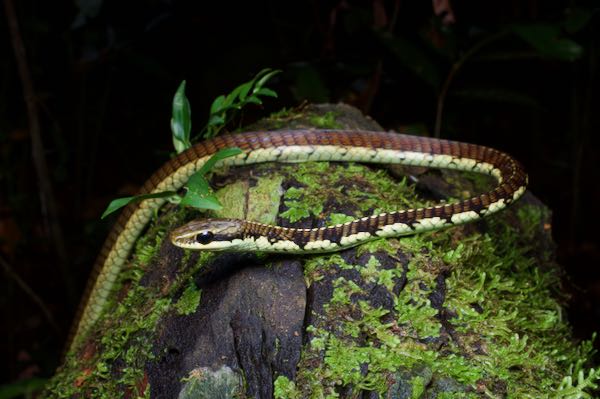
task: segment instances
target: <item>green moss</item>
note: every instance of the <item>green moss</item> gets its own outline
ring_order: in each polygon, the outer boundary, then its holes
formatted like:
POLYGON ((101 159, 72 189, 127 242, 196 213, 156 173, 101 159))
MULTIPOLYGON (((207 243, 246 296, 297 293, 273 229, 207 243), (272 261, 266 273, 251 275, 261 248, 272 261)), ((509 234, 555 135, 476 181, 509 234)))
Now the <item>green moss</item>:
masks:
MULTIPOLYGON (((246 181, 236 181, 216 191, 216 195, 223 206, 221 210, 212 212, 212 216, 217 217, 246 219, 268 224, 275 223, 281 197, 283 176, 277 174, 273 176, 258 176, 253 187, 246 181)), ((257 171, 266 170, 265 165, 256 165, 257 171)))
POLYGON ((280 214, 281 217, 288 219, 292 224, 300 220, 314 216, 319 216, 323 210, 323 204, 320 199, 310 195, 305 194, 306 189, 291 187, 286 192, 284 196, 284 203, 288 209, 280 214))
POLYGON ((279 129, 283 128, 288 127, 291 122, 304 118, 304 114, 297 109, 291 109, 282 108, 282 109, 269 115, 269 117, 265 120, 261 121, 261 125, 265 125, 269 129, 279 129))
MULTIPOLYGON (((144 369, 147 362, 153 359, 152 342, 158 321, 174 307, 168 295, 187 286, 182 297, 174 306, 178 311, 189 311, 199 297, 199 291, 193 293, 189 286, 190 277, 198 268, 194 267, 182 272, 168 287, 167 294, 163 296, 160 291, 164 287, 143 286, 139 284, 143 272, 156 255, 168 230, 188 213, 184 209, 163 215, 156 223, 152 223, 147 232, 136 244, 135 251, 130 261, 119 276, 120 284, 126 283, 129 287, 124 296, 115 294, 111 295, 112 300, 107 303, 104 314, 95 324, 90 334, 100 335, 98 348, 90 349, 84 345, 68 355, 62 368, 52 379, 47 387, 46 397, 70 398, 77 394, 85 393, 86 398, 105 398, 114 397, 114 392, 126 392, 137 397, 148 397, 149 389, 144 380, 144 369)), ((199 257, 205 261, 214 255, 207 253, 199 257)))
MULTIPOLYGON (((541 230, 548 231, 550 224, 543 222, 551 218, 547 209, 537 206, 525 204, 517 209, 516 213, 519 220, 520 229, 519 234, 521 234, 523 238, 523 243, 527 240, 534 240, 538 239, 541 230)), ((539 254, 547 260, 552 259, 552 254, 549 249, 547 254, 539 254)))
POLYGON ((144 236, 144 238, 140 240, 136 244, 136 249, 135 251, 138 257, 140 262, 144 264, 149 263, 153 259, 157 252, 164 237, 165 233, 164 231, 159 231, 153 236, 144 236))
POLYGON ((334 265, 342 269, 353 269, 354 265, 347 264, 337 252, 332 254, 319 256, 308 258, 304 264, 304 273, 306 286, 310 287, 312 283, 322 280, 326 272, 326 269, 334 265))
POLYGON ((281 200, 283 176, 277 174, 273 176, 261 176, 257 181, 255 185, 249 189, 248 210, 247 215, 248 219, 267 224, 275 224, 277 218, 279 206, 281 200))
POLYGON ((480 397, 479 395, 473 392, 441 392, 437 395, 436 399, 475 399, 480 397))
POLYGON ((275 120, 279 120, 288 121, 290 117, 291 118, 297 117, 298 114, 292 109, 288 109, 284 107, 284 108, 272 113, 269 115, 269 119, 275 120))
POLYGON ((266 129, 271 130, 285 128, 289 129, 300 128, 305 128, 338 129, 344 127, 337 120, 339 114, 334 111, 324 112, 316 108, 308 109, 302 106, 292 109, 285 109, 272 113, 269 117, 262 120, 255 126, 250 127, 255 130, 266 129))
POLYGON ((297 182, 285 192, 283 198, 287 209, 279 215, 292 223, 311 217, 322 218, 329 225, 346 222, 354 218, 361 217, 381 212, 419 207, 428 203, 419 200, 415 193, 413 187, 408 185, 406 179, 397 181, 389 176, 386 171, 373 169, 363 166, 354 164, 342 165, 335 163, 320 162, 316 163, 304 163, 297 165, 284 167, 284 171, 297 182), (328 202, 342 204, 344 213, 334 212, 328 215, 323 215, 323 204, 328 202))
POLYGON ((379 252, 387 253, 389 255, 393 256, 397 254, 399 246, 399 240, 395 239, 378 239, 371 241, 367 242, 361 245, 357 249, 359 257, 365 254, 379 252))
POLYGON ((589 392, 598 390, 600 381, 600 369, 596 370, 592 368, 588 370, 581 367, 581 363, 577 362, 580 364, 571 365, 566 376, 562 380, 556 392, 555 397, 561 399, 578 398, 593 399, 589 392))
POLYGON ((412 388, 411 393, 411 399, 420 399, 423 394, 425 390, 426 384, 426 383, 425 379, 421 376, 415 376, 415 377, 411 379, 410 383, 412 388))
POLYGON ((144 287, 138 286, 129 291, 124 299, 116 308, 111 310, 110 317, 103 318, 100 322, 104 325, 109 323, 110 327, 105 326, 100 341, 103 350, 82 361, 77 355, 72 353, 67 357, 64 368, 52 380, 47 388, 49 396, 60 398, 69 398, 78 393, 86 392, 86 397, 97 398, 105 398, 110 397, 116 392, 130 392, 140 396, 146 395, 146 387, 140 388, 140 383, 144 378, 144 369, 146 362, 154 357, 152 353, 152 335, 161 316, 167 312, 170 307, 170 300, 166 299, 153 300, 153 296, 144 287))
POLYGON ((474 172, 468 172, 452 170, 442 169, 441 172, 443 179, 449 186, 448 200, 453 199, 465 199, 470 198, 477 194, 485 192, 491 189, 495 183, 495 179, 491 176, 474 172))
POLYGON ((329 214, 329 219, 327 222, 327 226, 332 226, 349 222, 355 219, 355 217, 341 213, 334 213, 336 212, 329 214))
POLYGON ((175 304, 175 308, 179 315, 188 315, 196 311, 197 308, 200 303, 201 294, 201 290, 198 289, 192 279, 179 299, 175 304))
POLYGON ((215 195, 223 207, 221 210, 211 212, 211 216, 221 218, 244 218, 245 216, 246 205, 248 198, 249 185, 248 182, 242 181, 237 181, 215 191, 215 195))
MULTIPOLYGON (((466 366, 462 358, 456 356, 440 357, 434 350, 427 350, 427 346, 416 341, 419 337, 417 332, 424 331, 421 337, 433 335, 424 326, 432 322, 431 308, 407 303, 403 313, 389 321, 390 310, 372 306, 368 301, 369 295, 356 283, 343 277, 339 277, 334 280, 334 290, 330 301, 325 307, 325 319, 339 320, 333 329, 312 327, 309 331, 313 336, 301 364, 310 363, 324 351, 323 364, 316 369, 303 370, 297 379, 303 382, 297 386, 310 386, 313 390, 316 384, 315 377, 323 387, 323 394, 334 393, 337 386, 351 385, 357 389, 377 391, 382 394, 388 391, 390 375, 403 368, 409 369, 424 362, 430 363, 434 370, 447 372, 463 381, 466 377, 471 383, 481 375, 476 372, 465 372, 466 366), (362 344, 356 341, 359 336, 367 340, 362 344), (364 374, 364 365, 368 365, 368 373, 364 374), (399 334, 399 329, 406 329, 407 332, 399 334), (351 319, 342 316, 346 314, 352 315, 351 319), (402 336, 414 337, 402 340, 402 336), (305 378, 313 383, 305 384, 305 378), (411 333, 410 328, 418 331, 411 333), (402 316, 406 318, 404 323, 402 316)), ((377 270, 378 261, 372 256, 365 266, 355 265, 362 277, 371 282, 382 282, 386 289, 394 288, 392 284, 384 284, 391 279, 386 273, 400 273, 399 269, 377 270)), ((429 328, 436 332, 440 329, 433 317, 436 328, 429 328)))
POLYGON ((573 347, 569 340, 570 332, 560 313, 560 305, 552 295, 552 288, 558 284, 556 275, 551 269, 544 271, 534 264, 527 253, 530 244, 521 241, 530 239, 520 234, 512 227, 492 218, 489 235, 472 234, 463 239, 462 244, 448 251, 445 259, 457 266, 447 280, 448 290, 445 306, 457 316, 451 322, 461 334, 463 346, 487 348, 485 355, 474 356, 471 362, 483 372, 488 379, 506 381, 509 397, 551 397, 547 395, 554 390, 566 364, 556 357, 555 353, 569 353, 573 347), (536 395, 532 387, 540 390, 536 395))
POLYGON ((336 121, 338 114, 332 111, 331 111, 321 115, 310 115, 308 119, 311 125, 317 128, 326 129, 338 129, 342 128, 342 125, 336 121))
POLYGON ((423 297, 423 293, 414 300, 410 294, 401 294, 395 302, 395 310, 398 315, 397 321, 408 336, 425 338, 430 337, 439 337, 441 325, 435 317, 438 315, 438 310, 432 308, 429 299, 423 297))
MULTIPOLYGON (((371 255, 365 266, 365 267, 360 268, 359 272, 362 280, 368 283, 372 283, 377 282, 382 271, 380 262, 378 260, 375 256, 371 255)), ((389 288, 390 290, 393 286, 389 288)))
POLYGON ((278 376, 274 382, 274 399, 301 399, 302 397, 300 391, 296 387, 295 383, 284 376, 278 376))
POLYGON ((151 262, 157 254, 168 231, 172 225, 184 215, 188 212, 184 209, 180 209, 175 212, 167 213, 161 215, 161 223, 156 223, 158 216, 153 221, 148 229, 147 234, 142 235, 137 241, 133 251, 134 261, 130 263, 129 267, 125 267, 122 274, 119 277, 121 283, 130 280, 135 281, 139 280, 143 266, 151 262))
MULTIPOLYGON (((556 355, 573 353, 569 330, 562 317, 558 300, 551 294, 559 282, 552 267, 541 268, 532 262, 532 242, 542 227, 546 214, 537 207, 519 206, 507 210, 517 216, 518 226, 510 225, 499 216, 485 220, 487 235, 467 226, 426 233, 395 240, 377 240, 359 246, 357 257, 370 254, 365 264, 350 264, 337 254, 313 257, 304 264, 307 285, 323 282, 333 266, 341 270, 356 270, 361 282, 342 276, 332 279, 332 294, 317 325, 308 328, 311 339, 303 354, 293 393, 316 397, 335 397, 341 387, 352 387, 352 392, 367 390, 389 395, 390 382, 400 369, 408 372, 417 366, 431 369, 434 379, 448 378, 463 388, 446 392, 441 387, 437 397, 456 398, 480 397, 474 392, 485 392, 491 396, 497 395, 496 386, 505 386, 509 398, 533 397, 548 398, 567 392, 590 392, 597 374, 582 366, 576 372, 571 364, 583 364, 592 356, 584 351, 578 355, 556 355), (401 263, 394 269, 384 268, 375 253, 393 256, 399 251, 409 255, 405 286, 396 294, 393 288, 403 273, 401 263), (393 299, 394 306, 391 310, 373 306, 366 286, 383 286, 393 299), (450 328, 453 334, 443 349, 423 342, 436 342, 450 328), (443 314, 431 302, 432 295, 443 295, 443 314), (444 286, 439 285, 440 275, 444 275, 444 286), (326 320, 336 320, 335 324, 329 325, 326 320), (443 328, 440 316, 445 319, 443 328)), ((345 203, 344 213, 329 218, 331 224, 347 222, 349 212, 356 217, 381 211, 422 206, 428 203, 417 199, 412 188, 403 181, 398 184, 381 172, 368 170, 360 166, 330 167, 306 165, 293 175, 301 186, 292 189, 286 199, 296 201, 296 210, 304 205, 307 211, 297 218, 312 216, 323 217, 322 210, 304 199, 345 203), (360 189, 345 181, 343 192, 338 184, 346 174, 356 177, 360 172, 373 187, 360 189)), ((419 398, 426 380, 412 376, 413 394, 419 398)), ((482 180, 472 183, 476 186, 490 183, 482 180)))

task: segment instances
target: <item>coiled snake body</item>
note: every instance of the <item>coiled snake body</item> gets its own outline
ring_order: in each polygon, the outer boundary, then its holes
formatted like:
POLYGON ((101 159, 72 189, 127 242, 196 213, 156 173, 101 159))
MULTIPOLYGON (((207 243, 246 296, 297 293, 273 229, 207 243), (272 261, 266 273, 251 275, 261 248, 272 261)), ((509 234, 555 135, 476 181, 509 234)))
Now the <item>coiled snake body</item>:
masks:
MULTIPOLYGON (((239 147, 244 151, 241 155, 220 161, 220 165, 241 165, 266 162, 348 161, 387 164, 391 163, 478 172, 494 176, 498 183, 492 190, 469 199, 424 208, 403 210, 378 214, 334 226, 311 229, 297 229, 266 225, 250 221, 226 219, 208 219, 192 222, 173 231, 170 238, 173 244, 185 248, 209 250, 257 251, 299 253, 313 253, 337 251, 380 237, 393 237, 465 223, 499 211, 520 197, 526 189, 527 176, 520 164, 507 154, 491 148, 471 144, 385 132, 346 130, 287 130, 283 131, 253 132, 220 136, 200 143, 167 162, 142 186, 141 194, 178 190, 213 154, 224 148, 239 147)), ((149 199, 126 206, 104 244, 88 283, 69 341, 69 349, 73 349, 100 315, 135 241, 155 211, 164 203, 166 199, 149 199)))

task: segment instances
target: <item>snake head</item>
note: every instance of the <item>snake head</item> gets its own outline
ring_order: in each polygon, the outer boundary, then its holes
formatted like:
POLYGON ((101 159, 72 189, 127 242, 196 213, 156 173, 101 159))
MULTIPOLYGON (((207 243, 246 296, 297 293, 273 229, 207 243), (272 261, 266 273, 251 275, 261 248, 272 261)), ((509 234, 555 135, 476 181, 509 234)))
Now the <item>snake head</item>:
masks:
POLYGON ((201 219, 192 221, 174 230, 170 234, 171 242, 176 246, 188 249, 213 251, 242 250, 245 243, 244 238, 244 221, 236 219, 214 219, 201 219))

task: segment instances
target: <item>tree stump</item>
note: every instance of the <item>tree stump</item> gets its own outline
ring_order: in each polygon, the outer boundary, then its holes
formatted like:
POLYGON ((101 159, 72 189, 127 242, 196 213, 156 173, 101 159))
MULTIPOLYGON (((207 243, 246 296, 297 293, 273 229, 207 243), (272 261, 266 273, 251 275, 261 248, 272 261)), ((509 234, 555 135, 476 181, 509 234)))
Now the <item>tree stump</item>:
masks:
MULTIPOLYGON (((170 230, 199 215, 193 211, 165 205, 142 236, 122 273, 119 287, 83 346, 67 360, 47 388, 46 397, 257 398, 525 398, 566 397, 567 389, 585 391, 589 386, 567 380, 579 374, 592 351, 590 342, 574 345, 561 308, 560 270, 554 262, 549 211, 528 192, 517 204, 492 217, 468 225, 397 239, 380 240, 333 254, 307 256, 192 252, 175 248, 167 239, 170 230)), ((444 200, 469 197, 490 187, 487 177, 457 172, 396 167, 385 168, 355 164, 322 162, 294 164, 261 164, 215 171, 211 180, 225 209, 211 216, 247 218, 267 223, 308 228, 319 227, 390 210, 412 208, 444 200)), ((380 126, 347 105, 315 105, 278 113, 246 129, 336 128, 382 130, 380 126)), ((593 382, 592 374, 584 373, 584 383, 593 382)))

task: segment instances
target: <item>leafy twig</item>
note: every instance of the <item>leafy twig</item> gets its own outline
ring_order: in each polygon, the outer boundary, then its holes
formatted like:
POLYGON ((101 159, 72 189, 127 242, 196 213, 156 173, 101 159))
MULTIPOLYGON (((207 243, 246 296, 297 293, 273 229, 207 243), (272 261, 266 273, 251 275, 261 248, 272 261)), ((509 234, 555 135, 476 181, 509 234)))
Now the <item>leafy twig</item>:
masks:
MULTIPOLYGON (((191 176, 185 186, 187 190, 183 197, 172 191, 153 193, 115 199, 111 202, 103 213, 102 218, 133 202, 154 198, 167 198, 172 202, 201 209, 210 209, 217 210, 223 208, 214 195, 205 176, 214 166, 218 162, 226 158, 240 154, 242 149, 235 147, 221 150, 215 154, 195 173, 191 176)), ((264 86, 272 77, 281 71, 267 68, 262 70, 251 80, 237 87, 227 95, 222 95, 216 98, 211 105, 208 122, 201 134, 204 138, 211 138, 218 134, 223 127, 234 118, 235 114, 248 104, 262 104, 261 96, 276 97, 278 93, 264 86)), ((192 147, 191 132, 191 106, 185 94, 186 81, 182 81, 173 97, 171 125, 173 144, 178 154, 192 147)))
POLYGON ((226 158, 240 154, 242 150, 236 147, 220 150, 207 160, 205 164, 195 173, 191 176, 185 186, 187 188, 185 195, 181 196, 175 191, 167 191, 120 198, 113 200, 102 214, 101 219, 105 217, 130 203, 155 198, 167 198, 172 202, 203 209, 213 209, 218 210, 222 208, 221 204, 213 194, 209 184, 205 176, 214 166, 218 162, 226 158))
POLYGON ((261 96, 277 97, 277 93, 269 88, 265 87, 266 83, 275 75, 281 72, 280 70, 273 70, 269 68, 265 68, 259 72, 253 79, 237 87, 227 95, 222 95, 216 98, 211 105, 208 122, 201 134, 203 138, 211 138, 218 134, 235 116, 242 108, 249 104, 262 104, 261 96))

